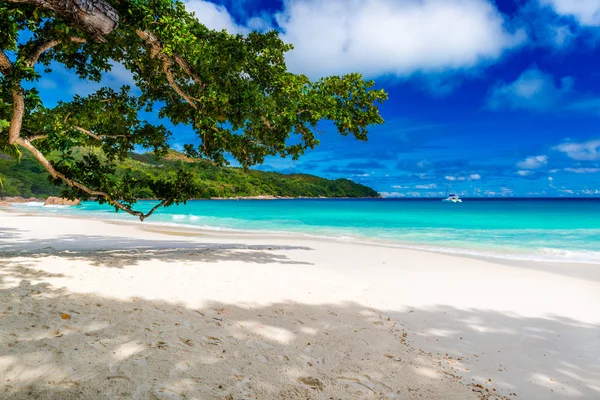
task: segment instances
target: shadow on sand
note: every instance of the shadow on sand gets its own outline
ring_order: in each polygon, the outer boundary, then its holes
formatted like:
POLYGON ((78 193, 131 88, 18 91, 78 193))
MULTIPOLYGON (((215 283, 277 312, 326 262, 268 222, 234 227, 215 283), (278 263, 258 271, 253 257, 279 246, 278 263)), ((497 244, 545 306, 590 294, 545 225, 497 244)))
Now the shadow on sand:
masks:
POLYGON ((90 261, 91 265, 121 268, 137 264, 142 261, 157 260, 170 262, 191 261, 211 262, 236 261, 264 264, 274 263, 287 264, 308 264, 304 262, 292 260, 288 256, 274 253, 276 251, 308 251, 313 249, 302 246, 262 245, 248 245, 232 243, 208 243, 179 240, 163 240, 133 239, 125 237, 112 237, 93 235, 67 235, 57 236, 50 239, 37 239, 31 240, 23 238, 18 230, 10 229, 1 229, 0 234, 0 254, 4 257, 15 257, 22 256, 39 258, 51 255, 69 259, 90 261))
POLYGON ((256 307, 208 302, 197 309, 170 302, 135 298, 122 300, 90 294, 78 294, 55 288, 44 282, 51 274, 22 266, 16 267, 0 262, 0 397, 4 399, 77 399, 84 398, 155 399, 364 399, 508 399, 512 392, 525 399, 600 398, 598 353, 599 327, 565 319, 526 319, 483 310, 460 310, 448 307, 403 312, 373 310, 355 303, 311 305, 289 302, 256 307), (517 341, 523 341, 524 354, 517 356, 526 373, 503 381, 502 351, 517 341), (579 340, 590 344, 589 355, 564 352, 555 335, 566 330, 568 334, 564 341, 579 340), (465 365, 487 360, 497 361, 499 371, 491 372, 493 379, 466 370, 465 365), (491 349, 488 354, 474 352, 482 348, 491 349), (482 389, 463 384, 482 384, 482 389))

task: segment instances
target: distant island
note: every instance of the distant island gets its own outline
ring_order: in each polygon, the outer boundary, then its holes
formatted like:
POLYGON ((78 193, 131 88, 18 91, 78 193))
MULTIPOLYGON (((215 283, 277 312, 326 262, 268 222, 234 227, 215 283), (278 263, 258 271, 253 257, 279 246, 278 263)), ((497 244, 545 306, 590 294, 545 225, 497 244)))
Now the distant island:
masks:
MULTIPOLYGON (((128 158, 118 163, 118 172, 128 171, 138 176, 147 175, 158 178, 175 172, 180 169, 193 173, 197 184, 203 190, 200 198, 210 199, 249 198, 265 199, 274 198, 373 198, 380 197, 379 193, 369 187, 354 182, 348 179, 331 180, 307 174, 286 174, 231 167, 221 167, 209 162, 190 158, 172 149, 166 157, 159 159, 150 153, 142 154, 133 154, 128 158)), ((19 161, 0 154, 0 175, 2 182, 0 189, 0 197, 45 198, 49 196, 60 196, 63 187, 53 185, 48 179, 48 175, 43 167, 27 152, 19 161)), ((145 199, 151 198, 153 194, 142 191, 136 194, 138 198, 145 199)))

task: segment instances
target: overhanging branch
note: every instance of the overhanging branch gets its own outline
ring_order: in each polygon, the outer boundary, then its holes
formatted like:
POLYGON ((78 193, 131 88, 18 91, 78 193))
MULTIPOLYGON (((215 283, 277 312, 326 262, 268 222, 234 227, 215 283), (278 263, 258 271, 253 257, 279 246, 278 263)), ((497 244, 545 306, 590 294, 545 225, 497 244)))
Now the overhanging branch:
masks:
POLYGON ((142 221, 154 213, 159 208, 165 204, 168 200, 163 200, 151 209, 148 213, 144 213, 133 210, 117 200, 113 199, 105 192, 92 189, 82 184, 67 177, 55 169, 50 162, 28 139, 18 138, 15 143, 29 151, 44 167, 54 179, 60 179, 67 185, 81 190, 91 196, 102 197, 107 200, 108 203, 129 214, 136 216, 142 221))

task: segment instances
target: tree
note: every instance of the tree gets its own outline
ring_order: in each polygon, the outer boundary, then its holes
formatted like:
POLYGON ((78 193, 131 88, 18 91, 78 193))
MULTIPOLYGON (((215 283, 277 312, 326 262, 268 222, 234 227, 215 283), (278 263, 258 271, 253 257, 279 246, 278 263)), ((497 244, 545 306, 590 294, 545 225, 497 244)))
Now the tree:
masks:
POLYGON ((164 127, 140 119, 140 111, 156 112, 160 118, 191 127, 198 136, 200 145, 185 145, 187 155, 206 158, 223 165, 228 153, 246 168, 263 162, 266 156, 278 155, 295 159, 316 146, 319 120, 331 120, 342 135, 351 135, 360 140, 366 140, 369 125, 383 123, 377 106, 388 97, 384 90, 373 90, 373 82, 364 80, 359 74, 327 77, 315 81, 287 71, 284 54, 293 47, 284 43, 275 31, 264 33, 253 32, 245 36, 210 30, 188 12, 180 0, 0 0, 0 148, 23 149, 32 153, 58 184, 66 184, 65 196, 98 199, 144 220, 159 207, 184 202, 198 193, 190 173, 181 171, 166 180, 115 173, 114 161, 126 157, 137 146, 152 150, 158 155, 166 153, 171 132, 164 127), (124 87, 119 90, 104 87, 88 97, 77 96, 52 108, 45 107, 35 86, 40 77, 40 64, 48 73, 55 64, 62 64, 82 79, 99 81, 117 63, 121 63, 133 74, 137 89, 124 87), (148 188, 160 202, 148 214, 133 210, 139 188, 148 188), (81 152, 81 148, 102 150, 81 152))

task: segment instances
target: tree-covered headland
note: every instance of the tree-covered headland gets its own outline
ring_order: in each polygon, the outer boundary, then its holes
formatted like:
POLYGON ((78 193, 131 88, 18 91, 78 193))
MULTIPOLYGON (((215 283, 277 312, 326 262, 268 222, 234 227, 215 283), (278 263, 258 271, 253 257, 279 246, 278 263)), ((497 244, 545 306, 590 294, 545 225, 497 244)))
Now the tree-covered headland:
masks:
MULTIPOLYGON (((192 159, 172 150, 167 155, 158 158, 151 154, 132 154, 126 158, 116 161, 115 173, 119 175, 130 174, 137 179, 167 179, 182 170, 192 175, 193 184, 199 189, 194 198, 227 198, 269 196, 274 197, 379 197, 379 193, 366 186, 344 179, 330 180, 306 174, 285 174, 248 169, 219 166, 205 160, 192 159)), ((0 174, 3 180, 0 186, 0 198, 14 196, 44 198, 50 196, 60 196, 64 187, 55 185, 48 179, 48 174, 42 165, 31 155, 24 153, 19 161, 0 155, 0 174)), ((153 192, 147 187, 141 187, 133 195, 139 199, 153 199, 153 192)))

